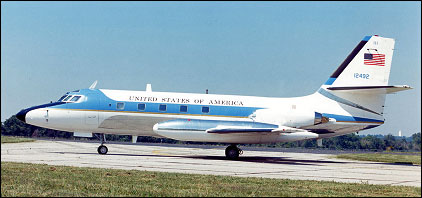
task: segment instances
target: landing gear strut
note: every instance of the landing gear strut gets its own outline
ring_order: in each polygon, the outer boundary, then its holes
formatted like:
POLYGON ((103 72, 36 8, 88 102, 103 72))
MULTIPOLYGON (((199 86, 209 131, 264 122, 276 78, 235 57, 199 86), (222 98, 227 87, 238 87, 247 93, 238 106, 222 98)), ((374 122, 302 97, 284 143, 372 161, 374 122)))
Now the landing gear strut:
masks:
POLYGON ((243 154, 243 151, 236 146, 236 144, 231 144, 233 145, 228 146, 225 151, 225 154, 228 159, 236 159, 240 156, 239 155, 243 154))
POLYGON ((98 148, 97 150, 99 154, 106 154, 108 152, 108 148, 104 145, 103 145, 106 141, 105 136, 104 134, 100 134, 101 144, 98 148))

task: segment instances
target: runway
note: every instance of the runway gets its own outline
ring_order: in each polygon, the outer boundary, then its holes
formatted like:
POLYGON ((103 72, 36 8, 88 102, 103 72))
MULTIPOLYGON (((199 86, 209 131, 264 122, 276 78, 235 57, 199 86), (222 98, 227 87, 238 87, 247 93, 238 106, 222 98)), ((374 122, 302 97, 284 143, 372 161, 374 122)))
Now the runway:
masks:
POLYGON ((244 147, 244 153, 239 160, 225 160, 223 147, 197 148, 191 148, 145 144, 106 144, 109 150, 108 155, 99 155, 96 150, 100 143, 38 140, 30 143, 10 143, 1 145, 1 162, 21 162, 42 164, 102 168, 125 169, 184 173, 234 176, 243 177, 258 177, 284 179, 330 181, 354 183, 381 184, 401 185, 421 187, 421 166, 373 162, 369 162, 335 159, 332 154, 299 153, 287 152, 254 151, 244 147))

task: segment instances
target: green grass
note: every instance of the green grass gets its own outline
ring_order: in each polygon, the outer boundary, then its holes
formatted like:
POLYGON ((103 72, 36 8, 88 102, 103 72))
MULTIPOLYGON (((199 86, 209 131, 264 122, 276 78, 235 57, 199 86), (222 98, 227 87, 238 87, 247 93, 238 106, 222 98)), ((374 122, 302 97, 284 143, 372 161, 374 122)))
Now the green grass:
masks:
POLYGON ((187 196, 191 197, 218 196, 260 196, 294 197, 325 196, 349 196, 370 197, 377 196, 402 197, 406 196, 421 197, 421 188, 417 187, 344 183, 320 181, 311 181, 280 179, 256 178, 250 178, 188 174, 153 172, 130 170, 121 170, 56 166, 36 164, 1 162, 1 196, 85 196, 167 196, 174 197, 187 196))
POLYGON ((31 142, 36 140, 33 139, 20 137, 10 136, 5 136, 1 135, 1 141, 2 145, 4 143, 14 143, 27 142, 31 142))
POLYGON ((409 163, 421 165, 421 156, 419 151, 419 155, 400 155, 392 153, 391 154, 383 153, 371 153, 351 154, 345 154, 337 155, 336 158, 347 159, 357 160, 364 161, 386 162, 389 163, 409 163))

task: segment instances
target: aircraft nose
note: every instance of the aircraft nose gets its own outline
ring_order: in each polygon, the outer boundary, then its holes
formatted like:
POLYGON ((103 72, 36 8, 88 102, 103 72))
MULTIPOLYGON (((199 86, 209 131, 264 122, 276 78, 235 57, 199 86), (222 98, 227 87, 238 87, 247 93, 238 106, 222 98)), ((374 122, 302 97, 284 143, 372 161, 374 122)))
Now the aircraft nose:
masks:
POLYGON ((26 123, 26 122, 25 118, 28 111, 27 109, 24 109, 22 110, 18 113, 16 115, 17 118, 22 121, 26 123))

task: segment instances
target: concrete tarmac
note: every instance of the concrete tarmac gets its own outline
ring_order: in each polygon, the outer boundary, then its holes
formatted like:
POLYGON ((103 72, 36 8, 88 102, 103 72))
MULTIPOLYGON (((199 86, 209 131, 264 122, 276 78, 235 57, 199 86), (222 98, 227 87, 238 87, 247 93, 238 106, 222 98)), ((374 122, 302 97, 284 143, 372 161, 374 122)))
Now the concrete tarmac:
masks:
POLYGON ((64 141, 54 141, 38 140, 34 142, 22 143, 10 143, 1 145, 1 161, 17 162, 84 167, 104 168, 169 172, 234 176, 245 177, 258 177, 284 179, 330 181, 354 183, 381 184, 412 186, 421 187, 421 165, 413 165, 357 161, 337 159, 331 154, 255 151, 251 151, 244 148, 244 154, 237 160, 227 160, 224 155, 224 148, 195 148, 177 147, 161 145, 157 146, 149 144, 106 144, 109 150, 108 154, 100 155, 96 152, 100 143, 64 141))

